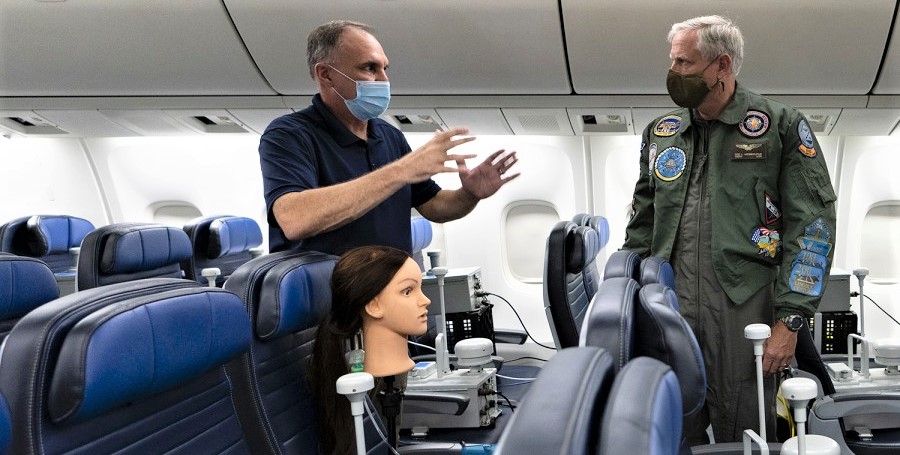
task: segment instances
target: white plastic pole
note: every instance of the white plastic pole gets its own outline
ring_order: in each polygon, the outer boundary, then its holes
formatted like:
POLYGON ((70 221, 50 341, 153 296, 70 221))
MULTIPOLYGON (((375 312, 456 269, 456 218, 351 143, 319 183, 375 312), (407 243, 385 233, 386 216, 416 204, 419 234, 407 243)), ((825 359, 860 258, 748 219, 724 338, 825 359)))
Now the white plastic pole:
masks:
POLYGON ((744 331, 745 337, 753 342, 756 367, 759 425, 759 435, 763 440, 767 439, 766 434, 763 377, 762 358, 764 349, 763 345, 765 341, 771 334, 771 328, 765 324, 751 324, 746 326, 744 331))

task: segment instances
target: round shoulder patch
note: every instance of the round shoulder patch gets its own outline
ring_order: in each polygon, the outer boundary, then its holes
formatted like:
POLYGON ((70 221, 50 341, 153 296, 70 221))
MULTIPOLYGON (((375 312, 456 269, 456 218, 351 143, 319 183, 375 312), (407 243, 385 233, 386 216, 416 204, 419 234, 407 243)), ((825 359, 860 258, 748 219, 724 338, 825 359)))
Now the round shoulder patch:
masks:
POLYGON ((654 128, 654 135, 660 137, 667 137, 672 136, 677 133, 680 129, 682 121, 682 117, 675 115, 667 115, 657 122, 654 128))
POLYGON ((676 147, 669 147, 658 154, 654 167, 657 178, 664 181, 672 181, 678 179, 682 174, 686 165, 686 156, 683 150, 676 147))
POLYGON ((803 146, 807 148, 813 148, 814 144, 812 132, 806 120, 802 118, 798 124, 798 132, 800 140, 803 146))
POLYGON ((768 130, 769 124, 769 118, 767 114, 763 112, 754 110, 748 110, 743 119, 739 122, 738 126, 741 133, 746 136, 752 138, 758 137, 764 134, 768 130))

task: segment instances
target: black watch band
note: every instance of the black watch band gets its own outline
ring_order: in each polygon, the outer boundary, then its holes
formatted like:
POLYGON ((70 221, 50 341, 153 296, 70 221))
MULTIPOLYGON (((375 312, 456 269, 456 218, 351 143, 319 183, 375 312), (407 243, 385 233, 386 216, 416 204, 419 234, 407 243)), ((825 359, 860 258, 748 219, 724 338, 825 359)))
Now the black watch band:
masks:
POLYGON ((780 319, 791 332, 797 332, 803 325, 803 317, 795 314, 786 316, 780 319))

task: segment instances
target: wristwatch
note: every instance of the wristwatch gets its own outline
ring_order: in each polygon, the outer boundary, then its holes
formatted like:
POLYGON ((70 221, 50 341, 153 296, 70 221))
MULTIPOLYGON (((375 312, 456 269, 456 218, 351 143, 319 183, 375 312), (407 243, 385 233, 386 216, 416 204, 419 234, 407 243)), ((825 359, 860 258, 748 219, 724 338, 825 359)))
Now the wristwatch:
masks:
POLYGON ((803 317, 799 315, 793 314, 784 317, 780 319, 791 332, 797 332, 803 325, 803 317))

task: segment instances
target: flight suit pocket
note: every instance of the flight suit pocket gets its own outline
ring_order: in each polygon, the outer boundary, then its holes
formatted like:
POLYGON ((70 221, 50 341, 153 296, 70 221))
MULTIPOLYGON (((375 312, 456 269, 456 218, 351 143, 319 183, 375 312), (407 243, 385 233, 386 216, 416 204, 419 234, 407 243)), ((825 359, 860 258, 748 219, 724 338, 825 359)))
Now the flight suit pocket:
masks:
POLYGON ((829 178, 827 172, 822 172, 812 169, 803 169, 800 173, 802 177, 802 181, 805 185, 804 191, 806 192, 810 203, 818 203, 816 207, 809 207, 812 212, 816 212, 820 209, 825 207, 836 200, 836 196, 834 192, 829 178))

